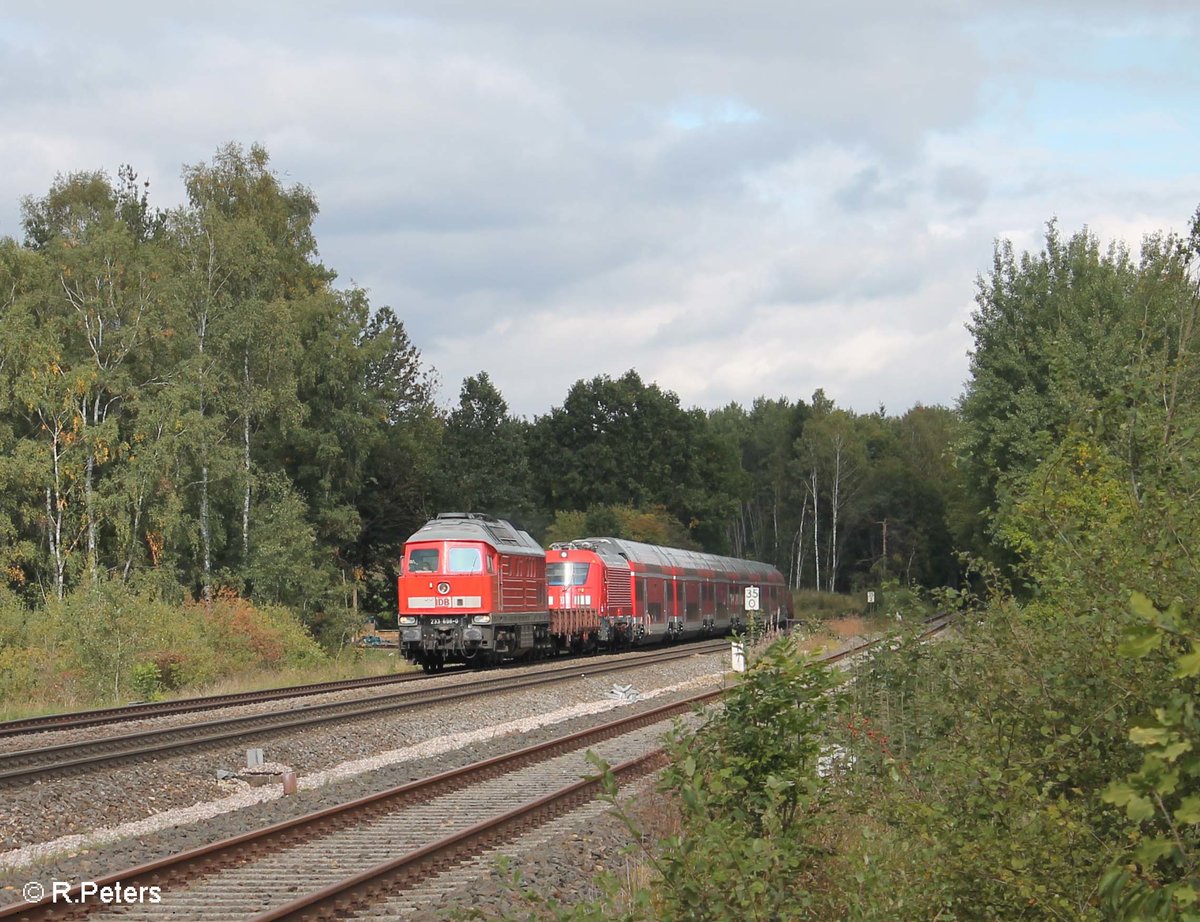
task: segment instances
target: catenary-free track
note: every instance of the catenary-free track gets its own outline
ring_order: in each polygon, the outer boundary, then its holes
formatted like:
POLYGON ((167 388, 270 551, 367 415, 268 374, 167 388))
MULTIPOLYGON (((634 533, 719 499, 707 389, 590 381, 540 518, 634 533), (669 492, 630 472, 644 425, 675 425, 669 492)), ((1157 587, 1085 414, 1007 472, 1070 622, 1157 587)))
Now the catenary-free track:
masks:
POLYGON ((582 675, 597 675, 705 653, 723 647, 727 641, 711 641, 632 654, 579 661, 530 674, 475 677, 454 689, 420 687, 373 697, 366 701, 346 701, 222 719, 16 751, 0 754, 0 785, 12 785, 72 771, 85 771, 120 760, 153 758, 188 748, 213 745, 269 733, 291 731, 333 721, 358 719, 406 708, 569 680, 582 675))
MULTIPOLYGON (((193 877, 199 867, 207 878, 212 868, 233 862, 244 867, 223 881, 217 889, 237 896, 206 898, 207 884, 201 882, 174 914, 178 917, 209 918, 243 918, 278 901, 280 880, 295 882, 298 866, 283 854, 300 855, 296 849, 283 849, 283 842, 300 841, 327 866, 331 853, 350 857, 344 872, 355 872, 338 881, 335 867, 327 867, 320 877, 310 870, 301 878, 318 892, 305 897, 306 903, 280 907, 262 918, 288 917, 292 913, 324 915, 328 911, 313 907, 334 905, 346 909, 353 902, 372 899, 372 890, 388 894, 406 885, 397 882, 405 873, 423 875, 418 861, 436 855, 440 864, 478 853, 496 834, 475 821, 489 811, 485 804, 514 804, 513 788, 505 788, 503 777, 520 778, 515 788, 527 798, 532 790, 543 793, 525 806, 541 812, 542 820, 525 811, 489 809, 493 820, 500 816, 500 826, 521 827, 537 823, 589 795, 586 783, 552 784, 545 778, 582 775, 581 765, 536 768, 547 755, 560 760, 564 749, 577 755, 586 747, 595 747, 599 738, 629 731, 630 720, 620 720, 518 753, 414 783, 355 802, 113 876, 128 884, 149 880, 165 880, 164 892, 176 893, 176 880, 193 877), (462 838, 465 827, 480 827, 458 842, 414 830, 440 828, 447 812, 467 817, 451 834, 462 838), (420 813, 406 812, 407 819, 387 821, 391 808, 384 809, 384 802, 410 802, 415 795, 425 800, 426 820, 418 820, 420 813), (391 846, 370 845, 369 829, 382 830, 391 846), (429 808, 430 797, 459 797, 452 811, 449 800, 429 808), (393 854, 404 849, 399 858, 371 867, 380 854, 393 854), (483 787, 461 787, 472 777, 489 776, 483 787), (347 823, 359 832, 344 832, 347 823), (332 835, 350 839, 316 838, 332 835)), ((640 728, 720 695, 717 691, 637 715, 633 720, 640 728)), ((633 773, 641 770, 633 763, 649 750, 639 753, 617 750, 604 753, 611 762, 630 761, 633 773)), ((38 917, 40 907, 10 907, 0 915, 38 917)), ((826 659, 844 659, 864 652, 873 644, 864 644, 826 659)), ((170 917, 171 908, 165 905, 149 914, 154 918, 170 917)), ((929 624, 926 634, 941 629, 945 621, 929 624)), ((135 918, 141 911, 131 906, 135 918)))

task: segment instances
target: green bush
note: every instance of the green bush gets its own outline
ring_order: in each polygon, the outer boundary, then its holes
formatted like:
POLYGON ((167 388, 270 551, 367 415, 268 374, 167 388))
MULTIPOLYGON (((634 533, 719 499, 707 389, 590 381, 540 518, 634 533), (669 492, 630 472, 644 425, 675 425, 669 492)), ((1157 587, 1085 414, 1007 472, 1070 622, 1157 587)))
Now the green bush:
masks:
POLYGON ((1120 854, 1100 886, 1107 908, 1120 920, 1170 919, 1193 920, 1200 918, 1200 782, 1200 716, 1195 709, 1200 675, 1200 621, 1194 608, 1177 601, 1161 610, 1141 593, 1133 593, 1130 606, 1137 619, 1127 630, 1121 652, 1136 659, 1161 653, 1165 649, 1174 666, 1170 686, 1153 701, 1152 717, 1148 714, 1129 729, 1129 740, 1144 753, 1139 769, 1113 781, 1103 793, 1104 801, 1122 807, 1135 829, 1128 852, 1120 854))
MULTIPOLYGON (((804 660, 788 637, 771 645, 727 694, 724 703, 696 733, 676 729, 667 743, 671 762, 662 775, 659 788, 675 797, 680 813, 680 832, 648 848, 644 856, 654 872, 653 885, 622 894, 612 880, 602 883, 606 898, 569 907, 527 892, 525 904, 542 918, 588 922, 616 919, 628 922, 684 922, 688 920, 769 920, 802 918, 813 897, 806 887, 822 854, 817 842, 822 803, 822 785, 818 772, 822 727, 836 710, 835 677, 825 667, 804 660)), ((637 841, 653 840, 626 817, 637 841)), ((615 803, 617 790, 610 773, 606 775, 609 796, 615 803)))
POLYGON ((150 698, 182 688, 195 689, 244 671, 301 668, 323 664, 328 657, 292 611, 278 605, 259 606, 224 592, 209 607, 199 603, 172 604, 152 590, 139 589, 114 581, 76 592, 36 610, 27 610, 10 596, 0 594, 0 711, 10 713, 118 703, 132 696, 150 698))
POLYGON ((156 663, 150 662, 133 665, 131 683, 136 694, 145 701, 157 701, 162 695, 162 683, 160 670, 156 663))
MULTIPOLYGON (((1097 883, 1124 841, 1126 823, 1099 799, 1110 779, 1136 768, 1139 754, 1126 738, 1126 725, 1140 705, 1129 690, 1153 687, 1154 671, 1114 655, 1123 620, 1113 613, 1065 612, 1053 606, 999 601, 963 619, 955 634, 937 642, 884 649, 857 675, 846 712, 838 725, 838 742, 852 758, 853 768, 840 777, 833 791, 840 832, 830 876, 858 881, 854 899, 880 917, 978 919, 1099 919, 1097 883)), ((826 918, 851 918, 856 911, 836 885, 822 890, 826 918)))

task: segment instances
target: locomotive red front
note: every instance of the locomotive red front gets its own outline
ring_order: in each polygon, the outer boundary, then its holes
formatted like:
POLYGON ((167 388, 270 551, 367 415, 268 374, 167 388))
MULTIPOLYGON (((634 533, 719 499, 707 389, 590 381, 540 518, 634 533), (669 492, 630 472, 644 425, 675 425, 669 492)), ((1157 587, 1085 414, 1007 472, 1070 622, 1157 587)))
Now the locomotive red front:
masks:
POLYGON ((631 613, 631 591, 629 564, 605 543, 575 541, 553 545, 546 555, 547 565, 548 601, 556 646, 574 651, 610 644, 613 638, 610 626, 614 618, 627 618, 631 613))
POLYGON ((400 643, 405 657, 431 671, 440 670, 448 661, 485 665, 502 658, 518 657, 551 648, 545 586, 545 551, 526 533, 499 519, 475 513, 442 513, 425 525, 407 541, 397 584, 400 643))

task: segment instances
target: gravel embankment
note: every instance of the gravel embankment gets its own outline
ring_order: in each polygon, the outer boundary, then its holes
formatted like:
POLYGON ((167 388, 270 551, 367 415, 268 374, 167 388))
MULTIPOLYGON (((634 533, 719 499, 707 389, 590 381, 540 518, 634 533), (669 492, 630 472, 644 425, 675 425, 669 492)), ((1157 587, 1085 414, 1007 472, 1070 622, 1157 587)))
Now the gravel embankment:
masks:
MULTIPOLYGON (((0 738, 0 754, 21 750, 88 741, 92 739, 187 726, 205 722, 259 714, 269 714, 342 702, 366 702, 397 694, 408 694, 442 687, 460 689, 475 683, 484 683, 502 676, 530 675, 571 665, 571 660, 557 659, 528 665, 483 671, 456 668, 444 673, 422 676, 420 682, 400 682, 387 685, 322 693, 295 698, 252 703, 152 717, 144 717, 88 727, 36 731, 0 738)), ((599 664, 611 662, 608 657, 598 657, 593 661, 599 664)))
MULTIPOLYGON (((612 807, 603 801, 595 801, 530 833, 515 842, 490 851, 459 868, 439 875, 418 891, 441 890, 437 895, 413 897, 404 891, 356 914, 355 918, 420 922, 461 918, 471 909, 486 919, 517 918, 555 918, 544 904, 572 905, 603 898, 599 877, 602 872, 614 876, 624 895, 640 886, 652 886, 652 877, 644 849, 612 807), (527 896, 529 892, 537 894, 536 903, 527 896), (541 906, 541 914, 532 915, 541 906)), ((655 778, 649 778, 622 790, 622 809, 649 848, 676 829, 675 811, 669 797, 655 790, 655 778)))
MULTIPOLYGON (((695 693, 703 683, 717 682, 725 664, 721 656, 714 654, 572 681, 564 684, 496 695, 482 704, 466 701, 399 712, 393 716, 335 724, 290 735, 265 736, 220 750, 187 754, 147 764, 126 766, 4 791, 5 810, 0 815, 0 887, 17 888, 30 879, 91 879, 169 854, 507 751, 610 719, 611 712, 580 716, 537 729, 513 722, 569 713, 568 708, 610 707, 613 684, 633 684, 641 693, 690 682, 694 687, 622 707, 642 710, 695 693), (274 797, 279 787, 257 788, 214 780, 217 767, 240 768, 247 747, 261 745, 268 760, 295 768, 303 786, 329 781, 289 798, 274 797), (123 831, 134 836, 106 844, 58 843, 52 856, 39 856, 31 864, 29 850, 15 848, 142 819, 149 825, 170 821, 173 828, 123 831), (233 797, 241 808, 196 821, 205 808, 192 805, 233 797), (368 760, 339 773, 354 773, 339 781, 333 767, 357 760, 368 760), (276 798, 253 804, 265 795, 276 798), (165 811, 189 807, 180 814, 165 811)), ((16 892, 0 890, 0 902, 11 902, 16 892)))

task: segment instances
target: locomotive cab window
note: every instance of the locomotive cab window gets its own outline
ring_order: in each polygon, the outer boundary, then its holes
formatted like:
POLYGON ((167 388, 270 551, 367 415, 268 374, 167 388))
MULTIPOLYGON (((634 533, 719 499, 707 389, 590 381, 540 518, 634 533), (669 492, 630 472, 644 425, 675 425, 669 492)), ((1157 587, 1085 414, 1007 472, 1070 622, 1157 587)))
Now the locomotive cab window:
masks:
POLYGON ((435 548, 411 549, 408 560, 408 573, 437 572, 439 564, 439 551, 435 548))
POLYGON ((591 567, 590 563, 554 562, 547 564, 546 570, 548 586, 576 586, 583 585, 586 581, 591 567))
POLYGON ((474 574, 483 572, 482 556, 480 550, 474 547, 451 547, 448 552, 448 572, 454 574, 474 574))

